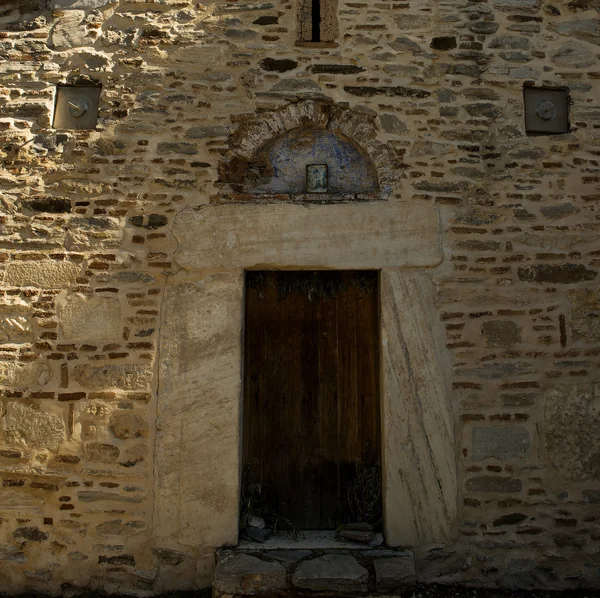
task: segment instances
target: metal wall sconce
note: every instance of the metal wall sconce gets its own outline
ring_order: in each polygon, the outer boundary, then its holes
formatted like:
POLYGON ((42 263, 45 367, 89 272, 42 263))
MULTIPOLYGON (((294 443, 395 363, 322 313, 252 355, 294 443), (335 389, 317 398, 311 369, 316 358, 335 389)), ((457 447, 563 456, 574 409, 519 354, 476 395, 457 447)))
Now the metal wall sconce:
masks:
POLYGON ((525 123, 526 133, 533 135, 547 135, 568 133, 569 129, 569 116, 568 112, 569 98, 567 89, 554 89, 546 88, 524 87, 525 123))
POLYGON ((56 129, 65 129, 84 130, 95 129, 97 124, 99 103, 101 88, 97 86, 58 86, 56 93, 56 100, 53 127, 56 129))
POLYGON ((328 193, 328 168, 327 164, 311 164, 306 166, 306 193, 328 193))

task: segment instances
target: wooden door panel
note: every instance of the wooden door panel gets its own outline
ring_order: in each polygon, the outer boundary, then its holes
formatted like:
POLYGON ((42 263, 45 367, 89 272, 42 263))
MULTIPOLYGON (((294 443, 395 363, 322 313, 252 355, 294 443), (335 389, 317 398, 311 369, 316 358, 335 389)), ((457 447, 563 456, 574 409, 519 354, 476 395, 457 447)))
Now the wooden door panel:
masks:
POLYGON ((247 272, 246 285, 243 464, 268 489, 274 512, 300 529, 332 529, 352 519, 346 499, 346 487, 355 475, 357 459, 372 464, 380 459, 378 278, 376 272, 333 271, 329 272, 273 272, 247 272))

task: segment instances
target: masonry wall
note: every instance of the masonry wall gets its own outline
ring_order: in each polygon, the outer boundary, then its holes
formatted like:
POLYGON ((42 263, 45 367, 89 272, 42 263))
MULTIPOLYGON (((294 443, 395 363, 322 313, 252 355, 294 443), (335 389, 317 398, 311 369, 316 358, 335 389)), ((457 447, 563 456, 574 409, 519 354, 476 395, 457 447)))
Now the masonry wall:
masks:
MULTIPOLYGON (((250 1, 203 4, 190 0, 135 1, 75 0, 24 0, 0 5, 0 199, 2 203, 0 321, 1 438, 0 445, 0 566, 3 588, 10 591, 77 586, 153 593, 174 586, 181 554, 159 546, 153 538, 153 462, 162 304, 167 280, 183 271, 173 256, 179 245, 171 227, 178 212, 224 201, 223 165, 235 149, 236 133, 250 120, 299 100, 344 103, 373 123, 388 152, 378 174, 391 182, 386 200, 436 205, 441 213, 443 263, 427 271, 453 363, 452 381, 456 423, 459 512, 450 544, 419 548, 421 579, 488 585, 598 586, 600 566, 600 299, 599 282, 600 26, 597 5, 587 1, 545 2, 539 0, 338 2, 338 44, 297 47, 295 3, 250 1), (571 133, 558 136, 527 137, 524 132, 522 91, 525 84, 569 87, 571 133), (89 81, 103 85, 97 131, 54 131, 51 126, 56 83, 89 81)), ((207 585, 213 547, 208 546, 187 585, 207 585)))

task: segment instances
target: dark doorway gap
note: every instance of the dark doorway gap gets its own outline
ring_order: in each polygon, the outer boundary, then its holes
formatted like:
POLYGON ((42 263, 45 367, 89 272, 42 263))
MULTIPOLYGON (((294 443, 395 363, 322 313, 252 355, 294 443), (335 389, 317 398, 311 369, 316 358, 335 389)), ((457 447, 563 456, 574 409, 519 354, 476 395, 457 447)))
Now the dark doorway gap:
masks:
POLYGON ((321 41, 321 0, 312 0, 311 13, 312 11, 312 34, 311 41, 316 42, 321 41))
POLYGON ((376 271, 254 271, 246 273, 246 291, 244 377, 242 510, 261 516, 282 530, 287 522, 295 529, 336 529, 338 525, 360 521, 377 526, 381 518, 379 367, 379 277, 376 271), (374 493, 373 509, 358 509, 368 494, 374 493))

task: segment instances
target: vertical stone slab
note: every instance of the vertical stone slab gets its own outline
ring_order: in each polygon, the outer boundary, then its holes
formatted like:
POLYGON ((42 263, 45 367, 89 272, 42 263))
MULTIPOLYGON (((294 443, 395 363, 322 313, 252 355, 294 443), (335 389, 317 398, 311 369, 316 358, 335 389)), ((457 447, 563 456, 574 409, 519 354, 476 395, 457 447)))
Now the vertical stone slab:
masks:
POLYGON ((167 286, 162 317, 158 403, 158 417, 155 453, 156 472, 154 530, 157 545, 197 553, 206 549, 238 543, 239 432, 240 428, 243 272, 235 271, 208 275, 194 282, 180 282, 167 286))
POLYGON ((433 294, 422 288, 424 277, 409 271, 383 270, 381 276, 383 396, 382 401, 383 423, 384 492, 385 532, 387 542, 392 546, 414 546, 450 540, 451 523, 456 516, 457 500, 456 463, 454 440, 454 419, 443 375, 448 359, 438 347, 443 345, 444 331, 435 329, 436 314, 428 309, 428 298, 433 294))

